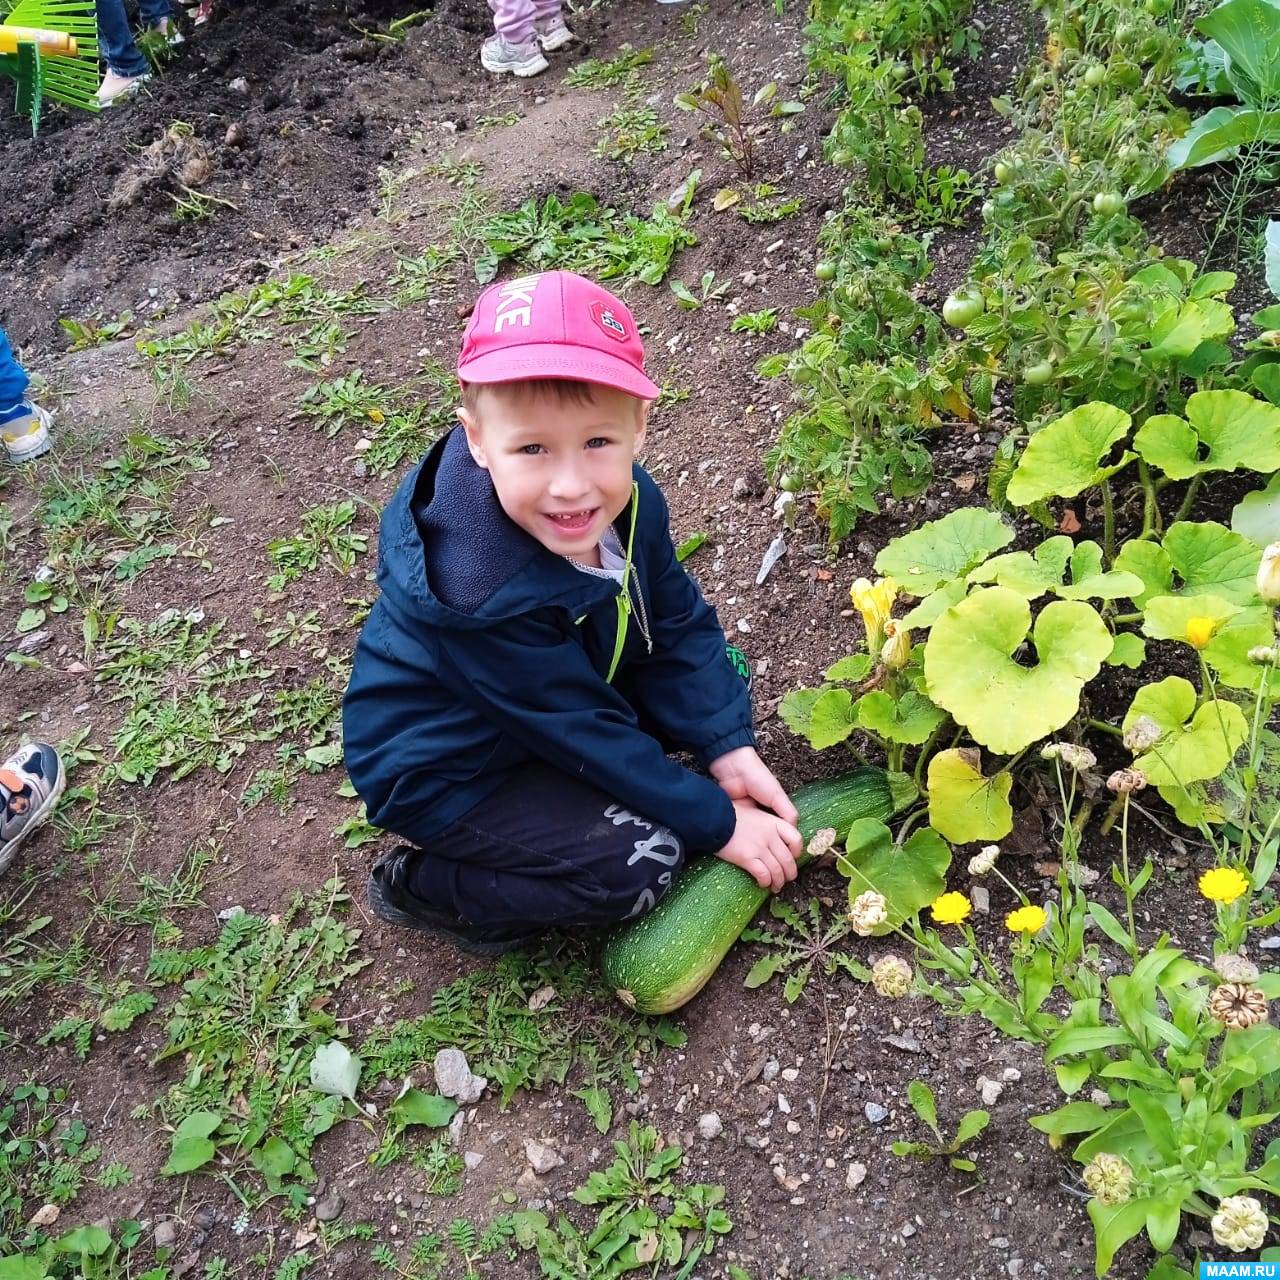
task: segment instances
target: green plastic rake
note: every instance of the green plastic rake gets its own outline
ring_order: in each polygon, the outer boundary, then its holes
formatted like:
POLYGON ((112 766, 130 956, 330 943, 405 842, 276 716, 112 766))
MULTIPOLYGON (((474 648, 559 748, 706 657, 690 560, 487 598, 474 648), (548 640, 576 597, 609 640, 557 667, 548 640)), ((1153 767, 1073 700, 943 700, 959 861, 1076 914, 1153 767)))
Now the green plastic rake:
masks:
POLYGON ((93 0, 19 0, 9 8, 5 0, 0 0, 0 14, 9 9, 0 26, 0 74, 17 82, 17 112, 31 120, 33 132, 38 131, 45 99, 89 111, 98 111, 98 42, 93 0))

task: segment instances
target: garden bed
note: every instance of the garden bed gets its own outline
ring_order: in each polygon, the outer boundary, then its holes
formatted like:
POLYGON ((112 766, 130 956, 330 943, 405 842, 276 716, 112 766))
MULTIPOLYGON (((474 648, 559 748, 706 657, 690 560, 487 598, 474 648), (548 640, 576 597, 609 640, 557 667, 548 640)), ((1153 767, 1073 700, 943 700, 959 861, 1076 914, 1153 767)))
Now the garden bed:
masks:
MULTIPOLYGON (((13 659, 0 701, 5 742, 27 735, 62 743, 74 766, 62 812, 4 879, 0 918, 0 1041, 6 1079, 68 1089, 66 1099, 19 1103, 10 1131, 48 1109, 47 1147, 0 1179, 0 1236, 15 1244, 44 1202, 63 1205, 45 1235, 100 1221, 132 1246, 112 1276, 376 1276, 462 1277, 538 1275, 537 1254, 485 1229, 511 1211, 562 1212, 587 1231, 600 1213, 570 1195, 610 1161, 633 1120, 685 1148, 678 1183, 722 1185, 732 1229, 691 1274, 737 1280, 1089 1275, 1094 1241, 1076 1168, 1027 1123, 1061 1101, 1039 1050, 919 1000, 886 1002, 845 972, 815 972, 794 1004, 781 985, 743 986, 762 945, 739 945, 689 1011, 661 1022, 630 1016, 591 980, 590 943, 555 940, 544 953, 490 967, 376 921, 362 900, 366 871, 385 844, 340 786, 335 717, 358 624, 373 597, 377 513, 399 478, 450 419, 448 378, 490 215, 591 192, 611 244, 638 244, 604 208, 646 219, 698 167, 703 176, 686 225, 697 237, 668 268, 703 305, 684 311, 666 285, 626 287, 664 391, 644 459, 669 498, 675 539, 709 535, 687 565, 753 662, 761 751, 788 787, 843 767, 837 752, 815 753, 778 718, 779 703, 861 642, 848 590, 893 538, 976 500, 1013 415, 1007 396, 974 421, 942 424, 927 437, 935 478, 920 495, 887 501, 834 550, 806 502, 763 586, 756 571, 781 526, 762 460, 793 407, 787 380, 758 377, 757 362, 804 340, 824 217, 842 208, 848 175, 823 159, 837 104, 820 87, 794 116, 771 118, 756 178, 802 204, 790 217, 756 222, 711 206, 717 188, 747 185, 671 100, 703 78, 705 52, 720 53, 748 93, 771 80, 793 101, 808 77, 803 12, 749 3, 601 6, 573 20, 584 42, 531 82, 493 81, 477 65, 485 6, 449 0, 394 42, 376 37, 406 6, 293 3, 235 8, 193 38, 146 97, 96 120, 53 115, 33 142, 21 121, 0 115, 5 218, 0 234, 0 319, 59 409, 59 449, 0 490, 12 521, 0 546, 13 589, 0 608, 13 659), (298 1115, 270 1114, 305 1165, 264 1169, 224 1158, 188 1176, 170 1172, 173 1117, 217 1105, 240 1126, 293 1095, 303 1023, 363 1055, 361 1097, 380 1117, 307 1134, 298 1115), (446 1041, 506 1072, 515 1092, 504 1108, 496 1080, 464 1122, 456 1148, 437 1131, 386 1132, 404 1076, 432 1094, 432 1057, 446 1041), (210 154, 209 217, 177 219, 171 180, 109 212, 117 180, 176 119, 188 123, 210 154), (929 1137, 906 1099, 913 1078, 933 1088, 947 1134, 967 1109, 986 1105, 992 1122, 967 1154, 977 1172, 892 1156, 889 1142, 929 1137), (625 164, 593 153, 601 119, 626 105, 652 107, 668 145, 625 164), (259 963, 178 954, 228 941, 239 908, 255 919, 259 963), (628 46, 654 55, 610 84, 565 82, 582 59, 615 60, 628 46), (228 1048, 206 1080, 185 1079, 218 1028, 228 1048), (278 972, 302 996, 299 1008, 262 996, 261 975, 278 972), (549 1146, 564 1162, 534 1174, 526 1139, 549 1146), (733 319, 773 309, 771 332, 729 331, 733 319), (128 311, 133 319, 105 343, 89 332, 128 311), (251 1056, 234 1036, 238 1019, 255 1027, 251 1056), (280 924, 296 895, 317 904, 280 924), (29 589, 52 566, 51 592, 29 589)), ((1043 38, 1020 4, 983 3, 975 11, 982 51, 924 111, 928 162, 981 170, 1012 133, 988 101, 1008 92, 1043 38)), ((1192 887, 1197 848, 1157 804, 1160 825, 1134 820, 1132 856, 1157 861, 1142 924, 1205 956, 1212 932, 1192 887)), ((1055 828, 1042 794, 1018 791, 1007 870, 1036 901, 1052 893, 1055 828)), ((934 309, 967 275, 983 229, 977 204, 935 237, 918 299, 934 309)), ((1187 257, 1204 190, 1187 181, 1148 201, 1153 229, 1187 257)), ((783 896, 838 920, 846 909, 846 879, 819 867, 783 896)), ((1139 680, 1120 668, 1090 689, 1089 717, 1118 723, 1139 680)), ((1241 486, 1232 479, 1203 488, 1194 515, 1222 519, 1241 486)), ((1111 1275, 1144 1277, 1154 1257, 1143 1241, 1121 1253, 1111 1275)), ((1106 877, 1112 846, 1091 834, 1083 858, 1106 877)), ((1241 315, 1264 298, 1259 272, 1237 285, 1241 315)), ((1082 536, 1099 536, 1101 511, 1079 502, 1082 536)), ((848 937, 841 945, 866 963, 884 944, 848 937)), ((1179 1238, 1184 1258, 1209 1239, 1202 1229, 1179 1238)), ((998 898, 978 936, 1000 934, 998 898)))

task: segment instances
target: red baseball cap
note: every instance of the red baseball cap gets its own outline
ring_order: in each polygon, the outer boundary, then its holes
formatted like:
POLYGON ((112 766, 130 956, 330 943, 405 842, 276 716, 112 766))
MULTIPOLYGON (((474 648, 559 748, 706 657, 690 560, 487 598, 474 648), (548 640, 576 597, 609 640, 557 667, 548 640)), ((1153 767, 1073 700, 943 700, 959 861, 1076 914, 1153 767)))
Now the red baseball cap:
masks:
POLYGON ((572 272, 554 271, 497 283, 485 290, 477 301, 463 339, 457 370, 458 378, 466 383, 489 384, 531 379, 565 378, 604 385, 645 400, 657 399, 661 390, 644 371, 644 347, 629 309, 603 287, 572 272))

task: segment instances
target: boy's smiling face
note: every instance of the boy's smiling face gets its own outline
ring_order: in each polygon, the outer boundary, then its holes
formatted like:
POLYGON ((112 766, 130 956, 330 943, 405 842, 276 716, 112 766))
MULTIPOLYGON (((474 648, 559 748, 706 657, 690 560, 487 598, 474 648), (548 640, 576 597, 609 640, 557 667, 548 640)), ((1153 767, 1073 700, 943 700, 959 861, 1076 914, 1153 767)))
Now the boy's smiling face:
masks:
POLYGON ((586 384, 583 396, 560 394, 557 388, 530 381, 471 387, 468 407, 458 409, 473 459, 489 473, 506 516, 555 554, 595 563, 600 535, 624 510, 632 494, 632 463, 644 439, 648 403, 608 387, 586 384))

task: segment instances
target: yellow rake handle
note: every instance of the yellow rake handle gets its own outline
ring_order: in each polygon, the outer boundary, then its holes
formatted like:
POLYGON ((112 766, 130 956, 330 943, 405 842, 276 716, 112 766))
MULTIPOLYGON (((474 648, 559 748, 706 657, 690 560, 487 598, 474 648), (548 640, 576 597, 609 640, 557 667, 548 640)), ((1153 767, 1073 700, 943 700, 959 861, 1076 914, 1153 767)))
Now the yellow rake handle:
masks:
POLYGON ((78 45, 75 38, 63 32, 16 26, 0 25, 0 54, 15 54, 20 43, 34 43, 42 56, 76 57, 78 53, 78 45))

